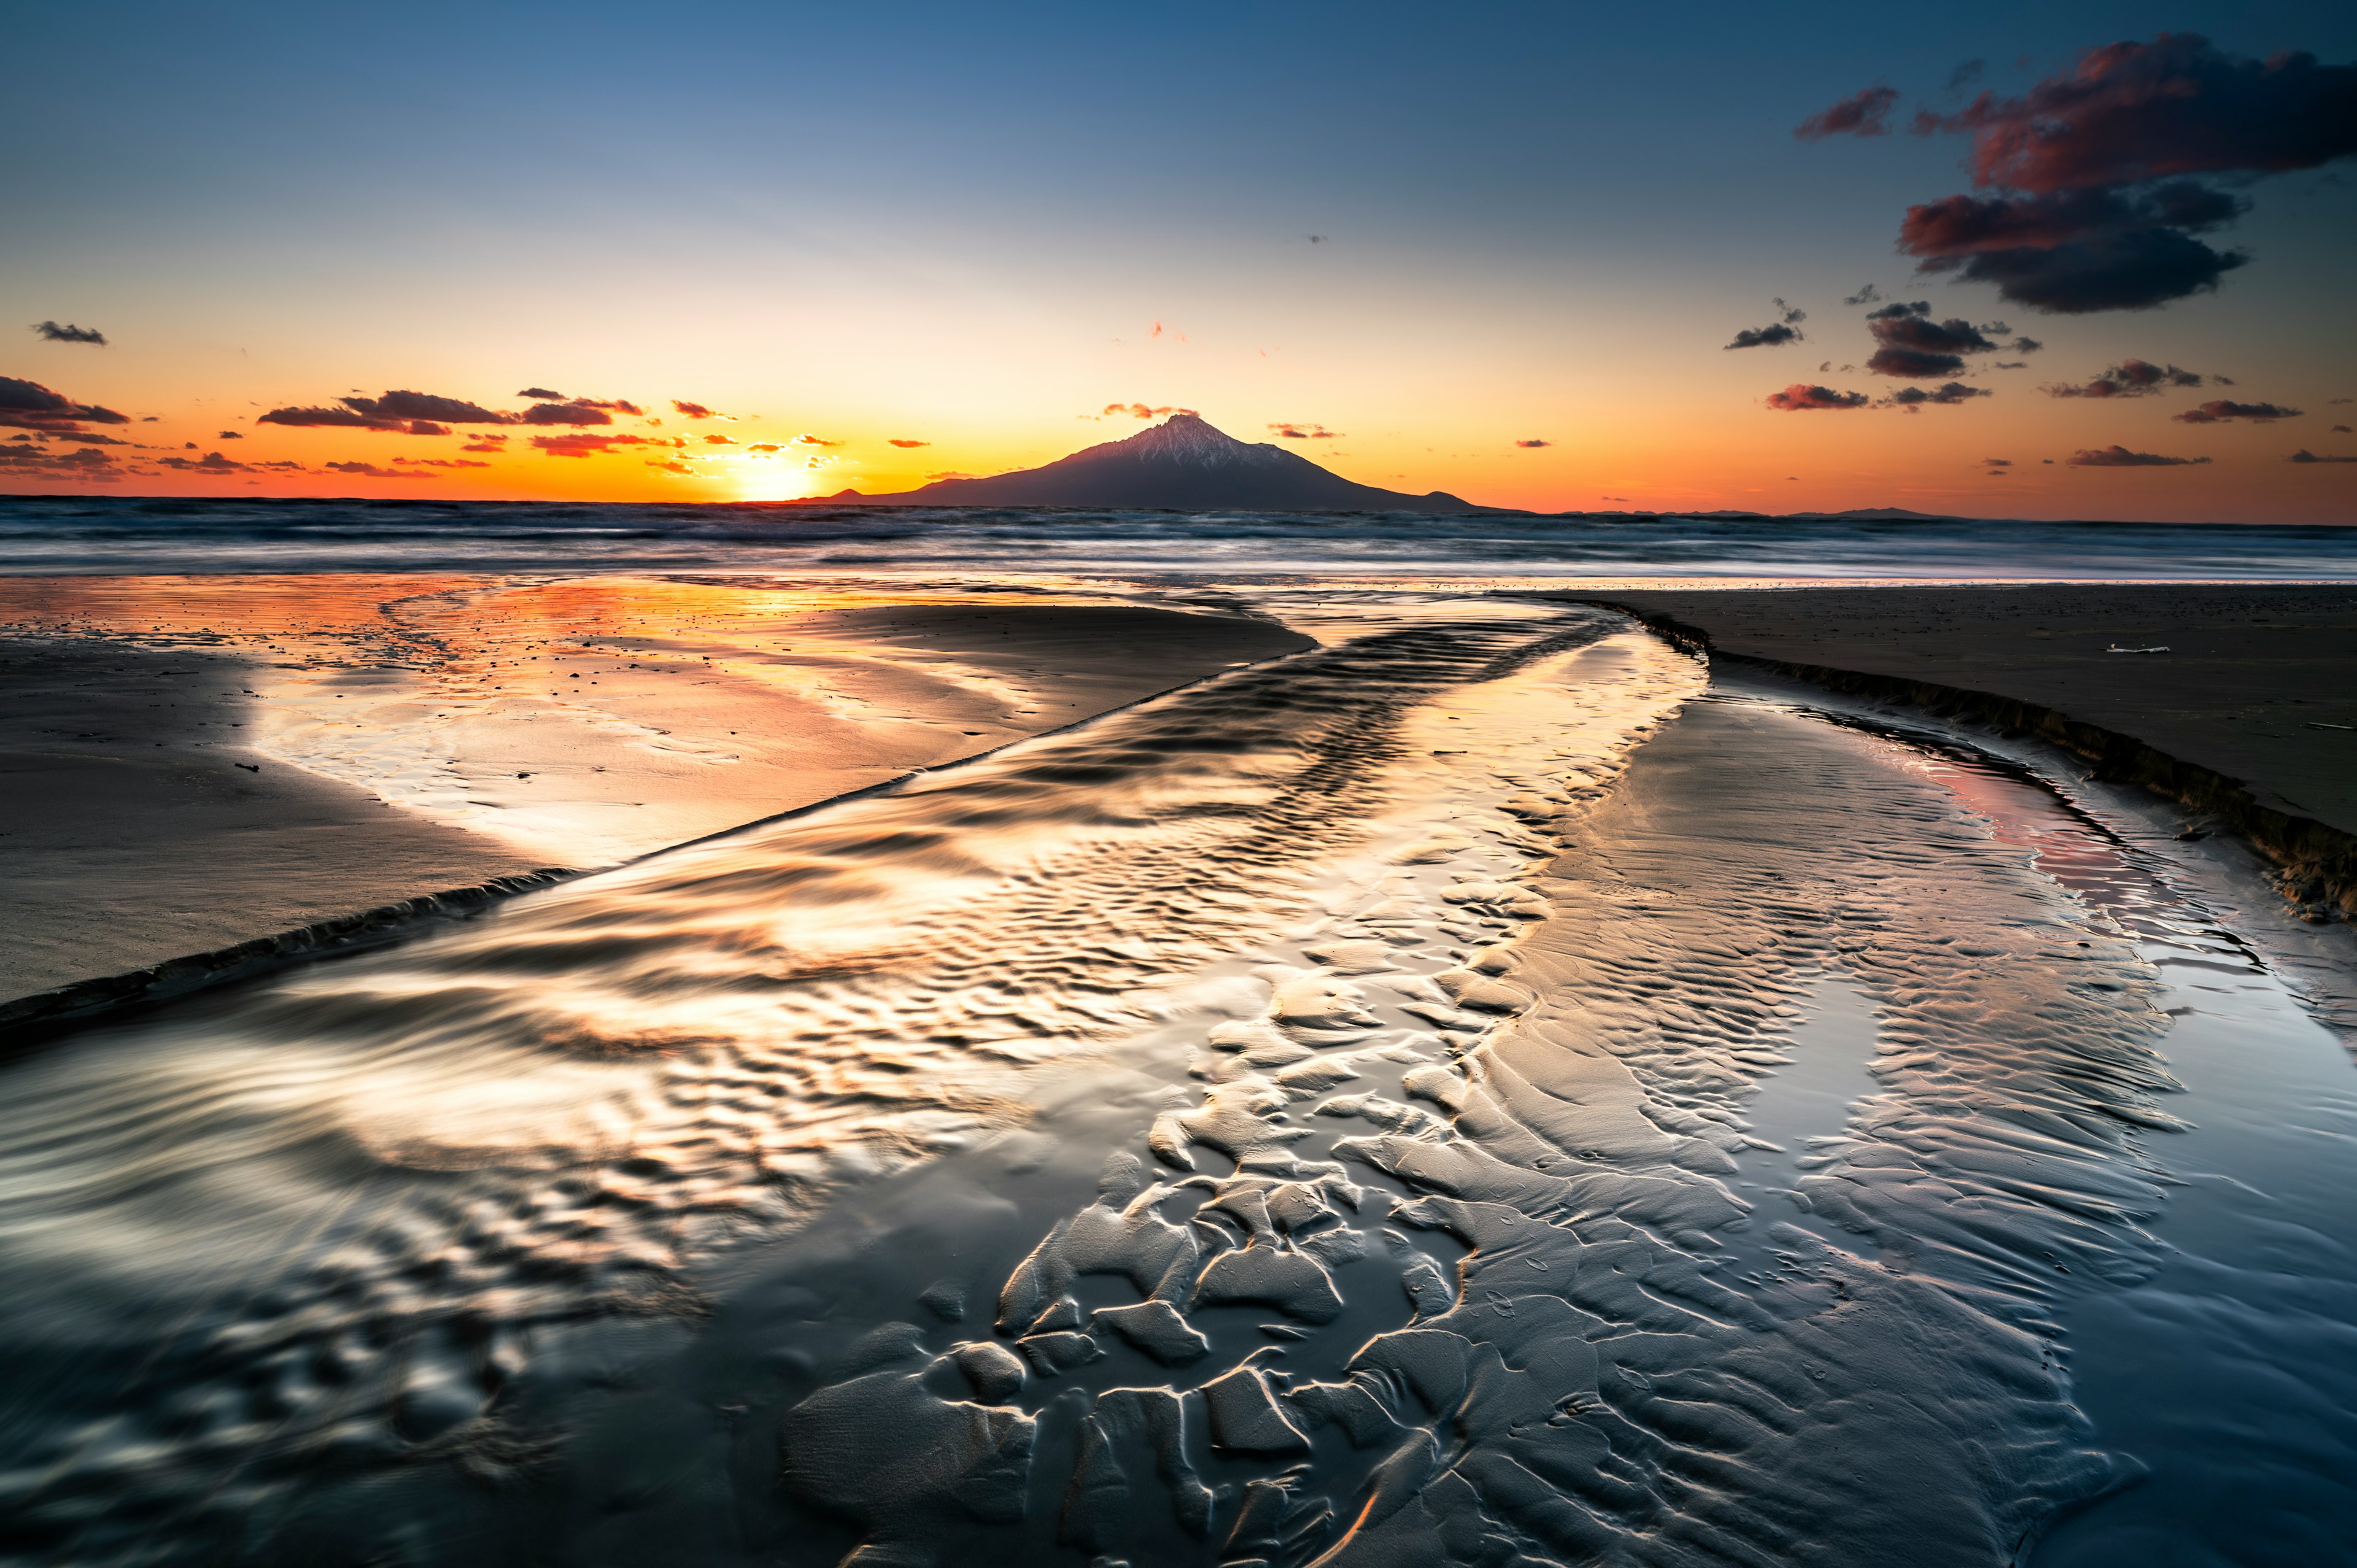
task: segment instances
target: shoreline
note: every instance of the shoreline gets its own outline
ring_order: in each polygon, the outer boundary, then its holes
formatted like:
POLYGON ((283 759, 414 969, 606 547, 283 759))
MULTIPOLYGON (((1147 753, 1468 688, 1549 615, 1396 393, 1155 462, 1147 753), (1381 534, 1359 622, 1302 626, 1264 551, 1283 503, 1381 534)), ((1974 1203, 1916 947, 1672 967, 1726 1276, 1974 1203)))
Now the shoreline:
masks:
POLYGON ((0 1029, 156 998, 488 904, 507 892, 739 829, 975 757, 1222 671, 1313 645, 1265 621, 1111 602, 941 603, 942 595, 814 596, 778 586, 695 586, 627 619, 616 611, 614 583, 589 584, 596 605, 552 626, 551 585, 436 584, 429 594, 457 605, 431 626, 394 616, 378 578, 291 594, 277 581, 241 627, 234 585, 216 584, 190 607, 118 578, 90 596, 88 581, 0 584, 39 593, 59 636, 18 624, 0 642, 0 871, 19 893, 0 918, 0 1029))

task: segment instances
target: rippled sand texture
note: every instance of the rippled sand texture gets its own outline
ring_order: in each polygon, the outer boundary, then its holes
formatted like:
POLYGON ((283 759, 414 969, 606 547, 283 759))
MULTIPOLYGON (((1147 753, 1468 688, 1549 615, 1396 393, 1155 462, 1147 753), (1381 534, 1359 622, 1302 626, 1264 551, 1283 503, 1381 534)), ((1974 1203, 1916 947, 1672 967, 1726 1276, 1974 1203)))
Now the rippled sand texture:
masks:
MULTIPOLYGON (((1256 1076, 1312 1055, 1286 1027, 1357 1037, 1366 1021, 1345 984, 1301 963, 1280 1024, 1257 1024, 1272 944, 1338 908, 1395 907, 1394 938, 1480 941, 1544 912, 1523 880, 1542 847, 1498 807, 1540 815, 1599 790, 1633 741, 1701 684, 1696 668, 1602 613, 1369 604, 1352 641, 1228 677, 888 794, 662 857, 524 900, 469 929, 99 1033, 18 1069, 0 1123, 11 1277, 47 1282, 9 1301, 10 1387, 53 1390, 58 1411, 8 1477, 8 1509, 87 1557, 138 1561, 253 1521, 304 1477, 440 1458, 493 1476, 534 1452, 507 1419, 537 1334, 615 1315, 673 1319, 700 1311, 695 1260, 794 1223, 843 1185, 1006 1133, 1033 1116, 1032 1090, 1157 1030, 1245 1028, 1235 1060, 1256 1076)), ((1427 982, 1409 999, 1432 1026, 1382 1048, 1443 1079, 1441 1035, 1477 1020, 1427 982)), ((1273 1078, 1225 1084, 1177 1143, 1220 1140, 1222 1118, 1258 1124, 1273 1078)))

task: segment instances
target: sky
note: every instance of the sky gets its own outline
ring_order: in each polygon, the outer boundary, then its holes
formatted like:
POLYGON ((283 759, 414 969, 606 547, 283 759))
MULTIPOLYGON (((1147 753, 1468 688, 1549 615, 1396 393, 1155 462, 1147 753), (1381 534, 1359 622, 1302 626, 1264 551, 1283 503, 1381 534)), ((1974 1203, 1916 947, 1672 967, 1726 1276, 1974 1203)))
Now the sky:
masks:
POLYGON ((1362 483, 1543 510, 1904 508, 1964 515, 2356 522, 2357 8, 2319 4, 1847 5, 27 5, 0 9, 0 81, 12 122, 0 236, 0 492, 769 501, 1035 466, 1187 407, 1240 439, 1275 441, 1362 483))

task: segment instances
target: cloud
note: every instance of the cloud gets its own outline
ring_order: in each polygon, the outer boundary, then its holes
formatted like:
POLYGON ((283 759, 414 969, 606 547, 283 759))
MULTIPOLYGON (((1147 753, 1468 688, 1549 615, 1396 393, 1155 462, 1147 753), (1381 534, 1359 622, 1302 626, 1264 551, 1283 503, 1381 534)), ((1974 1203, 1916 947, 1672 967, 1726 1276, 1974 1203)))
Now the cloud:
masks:
POLYGON ((1917 129, 1970 135, 1967 165, 1975 188, 1998 195, 1954 197, 1909 209, 1900 248, 1920 258, 1918 270, 1996 285, 2004 299, 2061 315, 2150 308, 2210 289, 2250 259, 2243 252, 2217 250, 2193 236, 2234 220, 2250 203, 2192 177, 2249 177, 2313 167, 2357 154, 2357 118, 2346 107, 2357 95, 2357 66, 2321 66, 2313 55, 2290 51, 2262 60, 2226 55, 2194 33, 2161 34, 2149 43, 2125 41, 2095 49, 2013 99, 1985 92, 1955 115, 1919 114, 1917 129))
POLYGON ((11 445, 0 445, 0 477, 72 479, 80 482, 117 483, 123 474, 111 455, 87 446, 70 454, 59 455, 34 446, 11 445))
POLYGON ((1795 383, 1780 392, 1769 394, 1765 401, 1768 407, 1773 410, 1794 412, 1863 408, 1870 402, 1866 393, 1836 392, 1822 386, 1795 383))
POLYGON ((1174 414, 1193 414, 1197 411, 1169 405, 1151 406, 1139 403, 1125 404, 1115 403, 1104 406, 1099 417, 1118 414, 1125 414, 1143 420, 1174 414))
POLYGON ((693 477, 695 472, 682 461, 672 459, 647 460, 643 466, 677 476, 693 477))
POLYGON ((1856 306, 1878 302, 1884 297, 1874 284, 1870 283, 1861 286, 1857 294, 1845 297, 1843 303, 1847 306, 1856 306))
POLYGON ((380 422, 348 408, 317 406, 285 406, 271 410, 257 417, 256 424, 302 427, 340 427, 371 429, 406 428, 380 422))
POLYGON ((29 328, 46 341, 105 346, 108 341, 103 333, 96 329, 85 328, 70 323, 62 325, 53 320, 44 320, 29 328))
POLYGON ((1979 58, 1961 62, 1952 72, 1945 89, 1953 93, 1970 82, 1978 79, 1986 73, 1987 61, 1979 58))
POLYGON ((747 450, 752 453, 773 454, 782 450, 782 446, 775 443, 760 443, 749 446, 747 450))
POLYGON ((2357 120, 2348 107, 2357 96, 2357 66, 2323 66, 2308 52, 2283 52, 2265 60, 2224 55, 2199 35, 2161 33, 2149 44, 2125 41, 2089 51, 2072 70, 2046 78, 2016 100, 1985 94, 1940 128, 1967 132, 1975 139, 1969 164, 1975 184, 2045 191, 2132 184, 2184 175, 2277 173, 2312 167, 2357 153, 2357 120))
POLYGON ((392 390, 376 398, 345 397, 338 401, 357 412, 376 420, 393 422, 423 421, 446 424, 512 423, 512 416, 492 411, 465 400, 404 390, 392 390))
POLYGON ((2345 424, 2335 424, 2330 427, 2330 433, 2337 434, 2352 434, 2352 426, 2345 424))
POLYGON ((571 401, 564 394, 558 392, 538 387, 527 387, 514 394, 519 398, 555 402, 563 402, 571 401))
POLYGON ((27 429, 69 435, 77 433, 82 424, 121 424, 130 423, 126 415, 100 406, 78 403, 43 385, 27 380, 0 376, 0 427, 27 429))
POLYGON ((942 470, 927 473, 924 477, 929 481, 972 478, 980 477, 972 473, 956 470, 942 470))
POLYGON ((1884 85, 1866 89, 1807 117, 1793 130, 1795 137, 1810 142, 1838 134, 1878 136, 1888 133, 1887 116, 1900 96, 1896 90, 1884 85))
POLYGON ((1740 329, 1730 342, 1723 346, 1727 349, 1779 345, 1803 340, 1804 335, 1781 321, 1763 328, 1740 329))
POLYGON ((174 456, 156 459, 160 466, 180 471, 213 475, 253 472, 253 467, 247 464, 229 459, 216 450, 206 455, 200 459, 190 459, 174 456))
POLYGON ((2197 424, 2208 424, 2240 420, 2256 423, 2267 423, 2285 418, 2300 416, 2304 411, 2266 403, 2247 403, 2225 400, 2214 400, 2172 416, 2175 422, 2197 424))
POLYGON ((611 411, 616 405, 583 400, 569 400, 563 403, 541 403, 525 411, 515 422, 531 425, 557 425, 579 427, 609 425, 613 423, 611 411))
POLYGON ((2200 387, 2203 375, 2171 365, 2158 366, 2133 357, 2107 369, 2085 385, 2051 385, 2043 389, 2050 397, 2102 399, 2153 395, 2167 389, 2200 387))
POLYGON ((1900 389, 1885 401, 1889 405, 1899 406, 1910 412, 1923 404, 1951 405, 1964 403, 1973 398, 1993 396, 1993 392, 1951 380, 1938 388, 1928 391, 1920 387, 1908 387, 1900 389))
POLYGON ((931 444, 927 441, 905 438, 889 438, 887 444, 896 448, 911 449, 928 446, 931 444))
POLYGON ((1895 377, 1927 378, 1955 375, 1965 370, 1964 355, 1996 351, 2000 346, 1985 333, 2007 331, 2002 324, 1993 324, 1985 330, 1959 317, 1938 321, 1930 318, 1928 302, 1894 303, 1869 313, 1867 323, 1878 346, 1865 366, 1869 372, 1895 377))
POLYGON ((244 438, 242 432, 227 430, 217 432, 217 438, 226 440, 241 440, 244 438))
POLYGON ((690 419, 705 419, 711 418, 732 419, 734 418, 700 403, 673 399, 671 404, 674 411, 690 419))
POLYGON ((1554 444, 1546 439, 1533 438, 1531 439, 1517 439, 1514 444, 1518 448, 1531 449, 1550 447, 1554 444))
POLYGON ((576 433, 554 435, 533 435, 530 445, 549 456, 580 458, 622 447, 662 444, 630 434, 576 433))
POLYGON ((329 462, 324 465, 324 471, 359 477, 390 479, 430 480, 438 477, 431 474, 384 467, 364 461, 329 462))
POLYGON ((484 462, 468 459, 441 459, 396 456, 393 460, 395 464, 404 465, 448 468, 486 468, 490 466, 484 462))
POLYGON ((708 434, 701 438, 704 444, 718 446, 734 446, 737 444, 734 439, 719 434, 708 434))
POLYGON ((2012 460, 2001 457, 1986 457, 1982 460, 1986 466, 1995 468, 2009 467, 2013 466, 2012 460))
POLYGON ((1293 422, 1280 422, 1268 424, 1267 428, 1285 438, 1300 440, 1308 439, 1330 439, 1340 438, 1342 433, 1331 432, 1317 422, 1308 422, 1306 425, 1293 422))
POLYGON ((510 438, 504 434, 477 434, 473 438, 460 447, 460 451, 491 453, 500 453, 505 449, 504 445, 510 438))
POLYGON ((793 437, 789 445, 811 447, 833 447, 844 445, 842 441, 823 439, 809 433, 803 433, 793 437))
POLYGON ((2296 464, 2345 464, 2357 463, 2357 456, 2319 456, 2303 448, 2292 454, 2287 460, 2296 464))
POLYGON ((2132 467, 2205 465, 2212 461, 2209 456, 2182 457, 2135 452, 2115 444, 2108 447, 2079 450, 2066 460, 2066 466, 2087 467, 2132 467))

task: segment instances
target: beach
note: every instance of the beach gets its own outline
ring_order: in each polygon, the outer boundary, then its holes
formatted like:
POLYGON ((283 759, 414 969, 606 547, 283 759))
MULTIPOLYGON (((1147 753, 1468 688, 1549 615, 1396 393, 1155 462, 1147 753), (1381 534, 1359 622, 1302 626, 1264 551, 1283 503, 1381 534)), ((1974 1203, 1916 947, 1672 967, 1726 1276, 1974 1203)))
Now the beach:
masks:
POLYGON ((16 892, 0 926, 0 1002, 153 966, 507 878, 611 864, 989 750, 1233 666, 1299 650, 1310 641, 1261 620, 1038 592, 963 598, 951 593, 646 579, 543 580, 345 575, 271 578, 0 579, 0 872, 16 892))

